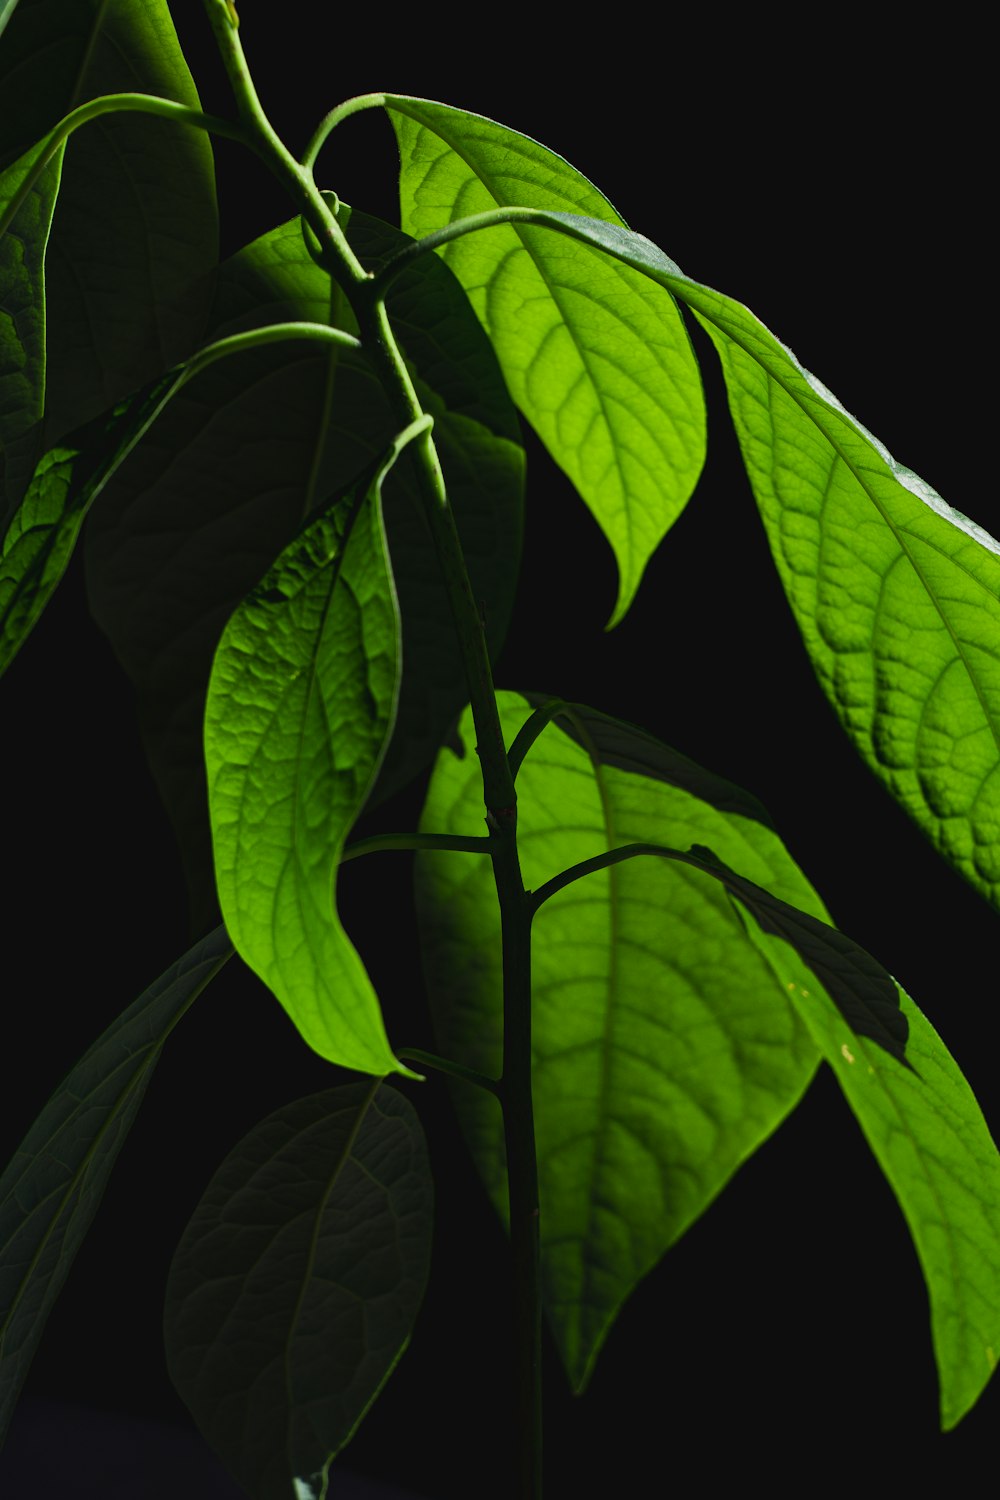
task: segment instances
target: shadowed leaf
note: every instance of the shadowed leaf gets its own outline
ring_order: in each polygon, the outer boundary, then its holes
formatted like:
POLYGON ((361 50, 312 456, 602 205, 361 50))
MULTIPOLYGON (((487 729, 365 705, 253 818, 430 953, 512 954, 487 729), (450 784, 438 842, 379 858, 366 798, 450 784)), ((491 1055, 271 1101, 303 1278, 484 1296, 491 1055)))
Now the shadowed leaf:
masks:
POLYGON ((423 1133, 411 1104, 389 1087, 357 1083, 296 1101, 270 1116, 245 1137, 216 1172, 177 1249, 168 1282, 165 1323, 169 1374, 204 1434, 255 1500, 322 1500, 330 1462, 351 1437, 408 1344, 429 1272, 433 1190, 423 1133))
MULTIPOLYGON (((45 255, 47 370, 43 450, 184 358, 201 336, 211 290, 209 275, 218 253, 212 148, 204 131, 132 113, 103 116, 78 129, 66 145, 58 203, 45 255)), ((23 0, 4 35, 0 83, 5 104, 0 151, 5 160, 21 154, 75 107, 107 93, 146 92, 199 108, 197 93, 179 46, 166 0, 23 0)))
POLYGON ((47 1319, 96 1212, 115 1161, 130 1129, 163 1044, 178 1020, 232 954, 232 945, 221 927, 193 947, 116 1020, 70 1072, 31 1127, 0 1181, 0 1438, 1 1442, 47 1319))
POLYGON ((104 418, 96 419, 41 458, 22 503, 13 516, 0 547, 0 676, 5 671, 36 624, 68 567, 84 519, 97 496, 185 379, 183 370, 170 372, 104 418))

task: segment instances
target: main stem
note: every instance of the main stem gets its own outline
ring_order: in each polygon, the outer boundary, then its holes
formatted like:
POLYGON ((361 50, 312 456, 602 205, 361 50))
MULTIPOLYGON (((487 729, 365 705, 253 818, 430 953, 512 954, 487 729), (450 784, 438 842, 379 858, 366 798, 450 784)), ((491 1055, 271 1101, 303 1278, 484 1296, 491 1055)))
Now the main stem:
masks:
MULTIPOLYGON (((507 1160, 514 1305, 518 1490, 522 1500, 542 1500, 540 1239, 537 1168, 531 1081, 531 1043, 530 906, 521 875, 518 852, 516 795, 499 716, 486 639, 430 429, 413 442, 421 500, 431 532, 460 647, 477 736, 492 862, 501 916, 503 963, 504 1066, 497 1090, 502 1106, 507 1160)), ((382 385, 400 431, 421 416, 423 411, 391 328, 382 296, 354 255, 308 169, 296 161, 274 132, 259 102, 225 0, 205 0, 237 100, 242 121, 262 158, 283 183, 319 239, 327 269, 341 286, 356 316, 362 345, 382 385)))

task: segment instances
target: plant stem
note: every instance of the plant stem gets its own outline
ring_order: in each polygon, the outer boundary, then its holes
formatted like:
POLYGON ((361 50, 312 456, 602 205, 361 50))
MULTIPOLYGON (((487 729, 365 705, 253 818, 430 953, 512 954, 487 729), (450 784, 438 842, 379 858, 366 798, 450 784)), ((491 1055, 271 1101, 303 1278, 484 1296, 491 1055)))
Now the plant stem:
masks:
MULTIPOLYGON (((503 1073, 497 1089, 503 1111, 508 1173, 516 1351, 515 1431, 518 1450, 518 1493, 521 1500, 542 1500, 541 1395, 541 1313, 538 1186, 531 1085, 530 907, 521 874, 517 846, 516 795, 500 722, 487 643, 429 424, 413 441, 420 496, 433 541, 460 648, 478 741, 491 857, 501 916, 503 955, 503 1073)), ((287 189, 320 241, 327 270, 341 285, 357 320, 362 346, 383 389, 399 430, 421 420, 424 414, 388 318, 383 298, 372 277, 363 269, 307 167, 296 161, 275 133, 260 104, 225 0, 204 0, 247 132, 255 136, 254 148, 287 189)))

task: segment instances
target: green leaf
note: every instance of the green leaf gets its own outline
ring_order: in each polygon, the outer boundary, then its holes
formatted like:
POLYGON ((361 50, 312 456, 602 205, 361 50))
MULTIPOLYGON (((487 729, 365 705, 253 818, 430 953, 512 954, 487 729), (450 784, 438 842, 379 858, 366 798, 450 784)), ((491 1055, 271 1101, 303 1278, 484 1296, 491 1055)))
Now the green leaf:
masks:
MULTIPOLYGON (((624 1299, 797 1103, 817 1064, 816 1050, 767 966, 750 944, 723 888, 706 874, 661 860, 631 860, 578 881, 542 905, 532 927, 534 1094, 539 1157, 544 1298, 559 1348, 574 1388, 585 1385, 603 1340, 624 1299)), ((580 860, 636 840, 680 845, 706 839, 765 888, 817 917, 825 913, 755 801, 632 728, 574 705, 564 729, 550 724, 532 748, 518 775, 519 846, 525 883, 531 890, 580 860)), ((501 961, 493 877, 481 861, 436 852, 418 855, 418 895, 423 950, 440 1051, 493 1077, 501 1071, 501 961)), ((473 732, 467 718, 462 725, 465 759, 444 750, 434 773, 422 826, 439 833, 466 834, 481 828, 482 808, 473 732)), ((502 1127, 495 1100, 477 1090, 463 1089, 455 1098, 475 1160, 500 1214, 507 1215, 502 1127)), ((508 741, 527 714, 524 698, 500 695, 508 741)))
POLYGON ((995 905, 1000 905, 1000 628, 1000 543, 941 499, 929 485, 896 461, 744 306, 690 279, 648 239, 605 223, 556 212, 538 217, 553 230, 596 247, 656 281, 695 311, 720 351, 736 427, 777 565, 820 681, 864 759, 942 853, 995 905))
MULTIPOLYGON (((211 293, 209 274, 217 258, 217 219, 211 146, 204 131, 132 112, 103 116, 76 131, 66 146, 59 198, 45 259, 48 358, 44 449, 185 357, 200 339, 211 293)), ((199 108, 197 93, 181 51, 165 0, 22 0, 3 40, 5 121, 0 137, 0 150, 18 156, 76 106, 107 93, 142 91, 199 108)))
POLYGON ((941 1421, 945 1430, 954 1427, 978 1399, 994 1371, 1000 1351, 1000 1158, 971 1088, 930 1023, 904 992, 898 992, 909 1032, 906 1051, 911 1067, 904 1068, 883 1050, 850 1031, 841 1013, 782 936, 764 929, 748 909, 746 929, 796 1004, 799 1015, 834 1072, 908 1222, 929 1292, 933 1340, 939 1375, 941 1421))
POLYGON ((898 463, 744 307, 694 284, 684 296, 703 321, 720 353, 733 419, 779 573, 823 690, 865 761, 941 852, 996 907, 1000 901, 1000 543, 948 505, 927 483, 898 463))
MULTIPOLYGON (((611 625, 624 617, 649 558, 685 505, 705 461, 705 418, 699 371, 683 322, 673 301, 628 269, 528 224, 494 227, 448 243, 440 253, 464 285, 496 349, 512 395, 588 505, 613 548, 619 568, 619 593, 611 625)), ((461 217, 510 205, 570 211, 621 226, 623 221, 599 191, 563 159, 532 140, 484 118, 429 101, 387 95, 385 103, 400 143, 402 228, 419 238, 461 217)))
POLYGON ((824 922, 779 899, 725 866, 711 850, 695 844, 686 854, 676 851, 670 855, 714 875, 754 918, 762 931, 785 940, 824 986, 829 1000, 836 1006, 856 1036, 868 1038, 904 1065, 909 1066, 906 1054, 908 1027, 900 1007, 898 987, 884 968, 851 939, 824 922))
POLYGON ((186 377, 183 371, 171 371, 104 418, 94 420, 65 443, 48 452, 40 461, 21 505, 14 514, 0 548, 0 676, 5 671, 36 624, 69 564, 83 522, 95 499, 186 377))
MULTIPOLYGON (((103 496, 87 527, 86 556, 90 605, 136 688, 148 755, 183 848, 197 923, 211 921, 215 910, 202 750, 202 720, 211 659, 226 619, 311 512, 381 453, 394 434, 391 413, 366 361, 340 352, 319 356, 311 345, 287 344, 233 357, 206 370, 181 392, 103 496)), ((429 255, 394 285, 388 305, 423 401, 435 418, 434 433, 476 595, 484 608, 491 651, 501 646, 515 589, 520 551, 524 473, 517 418, 485 334, 448 269, 429 255)), ((402 617, 404 674, 396 725, 374 796, 384 795, 427 766, 465 700, 464 679, 452 622, 406 455, 384 486, 386 526, 402 617)), ((297 219, 253 242, 221 268, 210 330, 213 339, 286 318, 353 325, 339 297, 331 303, 330 280, 308 256, 297 219)), ((398 231, 354 213, 346 227, 353 247, 367 264, 407 243, 398 231)))
POLYGON ((409 1341, 428 1277, 433 1191, 423 1132, 410 1102, 386 1086, 357 1083, 296 1101, 271 1115, 240 1142, 214 1176, 175 1254, 166 1294, 166 1346, 170 1375, 205 1436, 256 1500, 322 1500, 330 1463, 351 1437, 388 1378, 409 1341))
POLYGON ((342 1066, 377 1075, 407 1072, 390 1051, 375 990, 336 913, 332 885, 343 843, 364 804, 391 730, 398 684, 398 613, 382 527, 380 491, 383 476, 408 438, 407 433, 342 496, 305 527, 230 618, 216 652, 206 706, 205 751, 218 892, 226 925, 240 954, 277 996, 307 1043, 320 1055, 342 1066))
POLYGON ((120 1016, 78 1062, 38 1116, 0 1180, 0 1438, 1 1442, 46 1321, 94 1216, 117 1157, 136 1114, 162 1046, 179 1019, 231 955, 233 948, 221 927, 193 947, 120 1016))
MULTIPOLYGON (((0 466, 0 523, 11 514, 23 495, 37 458, 45 399, 46 359, 45 316, 45 256, 61 175, 64 147, 60 148, 33 185, 0 241, 0 466)), ((47 143, 43 141, 5 169, 0 178, 0 217, 6 212, 23 188, 47 143)))

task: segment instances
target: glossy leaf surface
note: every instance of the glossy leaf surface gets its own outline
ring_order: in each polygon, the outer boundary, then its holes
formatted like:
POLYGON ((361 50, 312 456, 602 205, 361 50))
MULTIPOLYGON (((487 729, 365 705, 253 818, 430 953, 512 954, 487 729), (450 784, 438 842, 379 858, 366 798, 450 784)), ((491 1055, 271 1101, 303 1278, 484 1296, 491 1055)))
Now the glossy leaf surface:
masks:
MULTIPOLYGON (((513 397, 587 503, 614 550, 619 569, 619 592, 612 624, 626 613, 650 556, 689 499, 704 462, 705 420, 699 370, 674 301, 625 266, 585 252, 534 226, 519 224, 491 228, 448 243, 440 253, 465 287, 495 347, 513 397)), ((563 210, 620 225, 624 223, 601 193, 562 158, 526 137, 484 118, 429 101, 389 95, 385 101, 401 147, 401 226, 417 239, 458 218, 508 205, 563 210)))
POLYGON ((163 1044, 180 1017, 232 954, 232 945, 221 927, 193 947, 112 1024, 67 1076, 30 1129, 0 1180, 0 1435, 1 1441, 49 1314, 98 1207, 112 1169, 137 1112, 163 1044))
POLYGON ((166 1339, 170 1375, 203 1432, 255 1500, 322 1500, 329 1463, 352 1435, 406 1347, 424 1291, 429 1267, 433 1189, 422 1130, 412 1105, 394 1090, 369 1083, 356 1083, 294 1102, 265 1119, 234 1149, 213 1178, 174 1256, 167 1292, 166 1339))
MULTIPOLYGON (((131 113, 102 116, 77 130, 67 144, 57 207, 46 255, 48 373, 44 449, 184 358, 201 336, 211 288, 207 278, 218 252, 212 150, 204 131, 131 113)), ((155 94, 198 108, 198 96, 177 41, 167 0, 23 0, 3 36, 5 118, 0 134, 0 160, 20 155, 76 106, 106 93, 133 91, 155 94)))
POLYGON ((982 1393, 995 1368, 1000 1350, 1000 1158, 972 1090, 932 1026, 904 992, 899 993, 908 1028, 906 1055, 911 1067, 904 1068, 881 1048, 850 1031, 812 972, 803 970, 802 960, 777 933, 764 931, 748 911, 747 930, 793 1000, 805 1025, 834 1071, 845 1095, 907 1218, 930 1297, 932 1331, 939 1376, 941 1421, 946 1430, 957 1424, 982 1393))
POLYGON ((364 804, 391 730, 398 683, 398 614, 381 519, 380 486, 398 447, 302 530, 231 617, 216 652, 206 705, 205 748, 216 874, 223 916, 238 951, 276 995, 309 1045, 330 1062, 371 1074, 405 1071, 390 1051, 375 990, 336 913, 332 884, 344 840, 364 804))
MULTIPOLYGON (((661 860, 632 860, 577 881, 542 905, 532 926, 534 1093, 539 1154, 544 1300, 570 1380, 583 1387, 608 1328, 630 1291, 797 1103, 816 1066, 817 1052, 774 977, 750 943, 721 885, 705 874, 661 860)), ((566 729, 550 724, 532 747, 518 777, 519 843, 525 885, 532 889, 582 859, 639 839, 681 846, 708 839, 770 891, 821 918, 823 907, 753 800, 640 732, 585 709, 574 708, 566 729)), ((493 1076, 501 1070, 501 970, 495 895, 490 870, 468 855, 435 853, 419 856, 418 891, 424 956, 441 1051, 493 1076)), ((464 760, 444 750, 435 770, 424 818, 426 829, 467 835, 481 828, 481 794, 472 732, 467 720, 463 725, 464 760)), ((500 1213, 507 1212, 500 1111, 491 1097, 466 1087, 455 1098, 476 1162, 500 1213)), ((508 741, 529 713, 526 700, 504 693, 502 703, 508 741)))
MULTIPOLYGON (((290 342, 223 360, 197 377, 181 392, 104 495, 86 530, 88 590, 92 610, 136 686, 148 754, 184 850, 197 922, 209 921, 215 908, 202 757, 202 719, 211 659, 226 619, 310 514, 381 452, 394 435, 390 412, 366 362, 343 352, 317 353, 314 346, 290 342)), ((502 643, 516 583, 521 541, 524 468, 517 419, 487 339, 453 276, 429 256, 395 284, 389 305, 425 405, 435 416, 434 434, 477 598, 482 601, 492 651, 502 643)), ((375 795, 391 790, 428 764, 464 700, 464 683, 448 606, 437 583, 438 569, 417 498, 410 461, 405 455, 385 481, 385 519, 402 617, 404 672, 397 721, 375 795)), ((253 242, 221 267, 209 334, 214 339, 272 322, 298 318, 353 328, 349 314, 307 252, 297 220, 253 242)), ((405 243, 399 232, 357 213, 346 226, 356 252, 368 262, 405 243)))

